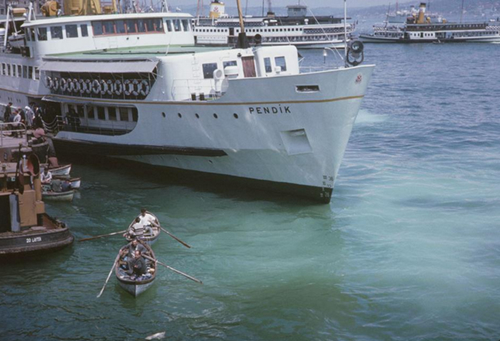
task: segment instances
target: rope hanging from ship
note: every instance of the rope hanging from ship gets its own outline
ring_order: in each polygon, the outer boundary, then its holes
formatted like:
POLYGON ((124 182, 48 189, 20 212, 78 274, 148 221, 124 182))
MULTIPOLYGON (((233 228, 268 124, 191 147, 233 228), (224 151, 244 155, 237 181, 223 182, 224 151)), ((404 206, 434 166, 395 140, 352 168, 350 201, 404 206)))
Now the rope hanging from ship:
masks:
POLYGON ((105 97, 125 99, 129 98, 133 99, 144 98, 149 95, 152 84, 150 80, 133 78, 134 79, 126 79, 123 81, 119 79, 114 80, 108 79, 79 79, 68 77, 67 78, 46 76, 45 79, 45 85, 53 93, 61 93, 65 95, 75 95, 85 97, 105 97))

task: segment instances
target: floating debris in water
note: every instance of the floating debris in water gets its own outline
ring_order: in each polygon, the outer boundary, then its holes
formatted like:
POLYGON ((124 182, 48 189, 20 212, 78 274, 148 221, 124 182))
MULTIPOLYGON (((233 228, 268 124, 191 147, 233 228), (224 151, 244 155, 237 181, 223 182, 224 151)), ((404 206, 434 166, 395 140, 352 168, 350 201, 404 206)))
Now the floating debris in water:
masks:
POLYGON ((147 337, 146 336, 146 340, 150 340, 161 339, 165 338, 165 336, 166 332, 158 332, 160 333, 156 333, 151 335, 147 337))

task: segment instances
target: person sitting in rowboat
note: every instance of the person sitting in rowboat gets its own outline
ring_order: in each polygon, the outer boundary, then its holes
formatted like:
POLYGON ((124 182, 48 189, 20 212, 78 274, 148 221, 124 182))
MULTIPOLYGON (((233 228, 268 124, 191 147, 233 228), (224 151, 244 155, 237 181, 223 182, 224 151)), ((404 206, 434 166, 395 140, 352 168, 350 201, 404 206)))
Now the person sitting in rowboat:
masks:
POLYGON ((40 177, 41 181, 41 183, 46 185, 50 185, 52 180, 52 174, 48 169, 48 167, 45 167, 43 172, 40 177))
POLYGON ((131 226, 127 232, 122 236, 126 237, 129 237, 141 239, 143 238, 145 229, 139 217, 136 217, 135 221, 131 226))
POLYGON ((159 224, 158 220, 152 215, 150 213, 149 214, 145 208, 141 208, 141 212, 139 216, 140 220, 146 231, 147 232, 151 235, 153 235, 152 226, 153 226, 157 227, 159 224))
POLYGON ((142 245, 144 244, 139 243, 138 239, 134 239, 130 244, 129 242, 128 250, 128 254, 129 258, 133 258, 137 250, 141 252, 141 254, 148 254, 148 253, 147 249, 142 245))
POLYGON ((128 267, 127 274, 131 277, 135 279, 147 273, 147 266, 145 261, 140 250, 135 250, 134 254, 134 258, 130 259, 128 263, 128 267))

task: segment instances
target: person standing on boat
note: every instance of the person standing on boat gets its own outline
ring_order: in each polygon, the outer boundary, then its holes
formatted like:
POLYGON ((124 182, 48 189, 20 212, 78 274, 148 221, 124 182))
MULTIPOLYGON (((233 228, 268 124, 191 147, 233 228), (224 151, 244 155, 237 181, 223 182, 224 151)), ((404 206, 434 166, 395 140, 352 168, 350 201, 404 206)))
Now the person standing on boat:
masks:
POLYGON ((9 122, 10 117, 12 113, 12 102, 9 102, 7 106, 5 108, 3 122, 5 123, 9 122))
POLYGON ((141 276, 147 272, 147 268, 145 260, 142 256, 142 254, 140 250, 136 250, 134 254, 134 258, 130 259, 128 264, 129 270, 126 272, 130 275, 134 275, 136 278, 141 276))
POLYGON ((147 212, 146 208, 141 208, 141 212, 138 218, 140 218, 141 223, 144 227, 145 230, 151 235, 153 235, 152 225, 156 227, 160 225, 158 221, 154 216, 147 212))

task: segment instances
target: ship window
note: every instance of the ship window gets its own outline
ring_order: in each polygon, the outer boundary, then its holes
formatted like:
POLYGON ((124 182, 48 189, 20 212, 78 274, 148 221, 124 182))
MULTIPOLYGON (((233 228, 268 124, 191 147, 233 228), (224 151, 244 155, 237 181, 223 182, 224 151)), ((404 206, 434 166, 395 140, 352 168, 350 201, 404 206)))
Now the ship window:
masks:
POLYGON ((23 67, 23 76, 24 78, 28 78, 28 68, 25 64, 23 67))
POLYGON ((265 69, 266 73, 271 73, 272 71, 271 59, 269 58, 264 58, 265 69))
POLYGON ((169 33, 170 32, 172 31, 172 24, 171 20, 165 20, 165 24, 169 33))
POLYGON ((17 65, 17 77, 22 77, 22 67, 21 65, 17 65))
POLYGON ((88 119, 95 119, 95 115, 94 108, 93 106, 88 106, 87 109, 87 115, 88 119))
POLYGON ((203 73, 204 79, 212 79, 214 71, 217 69, 217 63, 209 63, 201 65, 203 66, 203 73))
POLYGON ((180 31, 181 29, 181 27, 180 20, 176 19, 177 20, 173 20, 174 27, 175 31, 180 31))
POLYGON ((51 38, 52 39, 63 39, 62 28, 61 26, 52 26, 51 28, 50 26, 51 38))
POLYGON ((102 35, 104 33, 103 31, 103 27, 102 22, 94 22, 92 23, 93 31, 94 36, 102 35))
POLYGON ((66 32, 66 37, 69 38, 74 38, 78 37, 77 26, 78 25, 67 25, 65 26, 66 32))
POLYGON ((38 31, 38 40, 41 41, 46 41, 47 39, 47 28, 45 27, 41 27, 37 29, 38 31))
POLYGON ((126 33, 125 26, 125 22, 122 20, 118 20, 115 22, 116 32, 118 34, 124 34, 126 33))
POLYGON ((286 71, 286 64, 285 57, 275 57, 275 63, 277 67, 281 67, 281 71, 286 71))
POLYGON ((138 33, 139 32, 146 32, 145 23, 143 19, 139 19, 137 22, 138 33))
MULTIPOLYGON (((29 79, 33 79, 33 68, 34 67, 30 66, 28 68, 28 77, 29 79)), ((39 79, 39 70, 40 69, 36 68, 37 73, 35 73, 35 79, 39 79)))
POLYGON ((120 117, 120 121, 129 121, 129 117, 128 108, 119 108, 120 117))
POLYGON ((115 34, 114 27, 113 21, 104 21, 103 24, 103 34, 115 34))
POLYGON ((189 23, 187 19, 183 19, 182 22, 183 27, 184 31, 187 31, 185 32, 189 31, 189 23))
POLYGON ((81 26, 80 24, 81 32, 81 36, 83 37, 87 37, 88 35, 88 29, 86 24, 82 24, 81 26))
POLYGON ((108 117, 110 121, 115 121, 117 120, 117 116, 116 109, 115 107, 109 107, 108 110, 108 117))
POLYGON ((237 62, 235 61, 227 61, 223 62, 223 68, 225 68, 229 66, 237 66, 237 62))
POLYGON ((136 25, 136 21, 134 20, 127 20, 126 23, 126 27, 127 33, 135 33, 137 32, 136 25))
POLYGON ((138 120, 138 113, 136 108, 132 108, 132 120, 135 122, 139 121, 138 120))
POLYGON ((97 107, 97 114, 98 120, 106 120, 105 112, 105 108, 103 107, 97 107))

